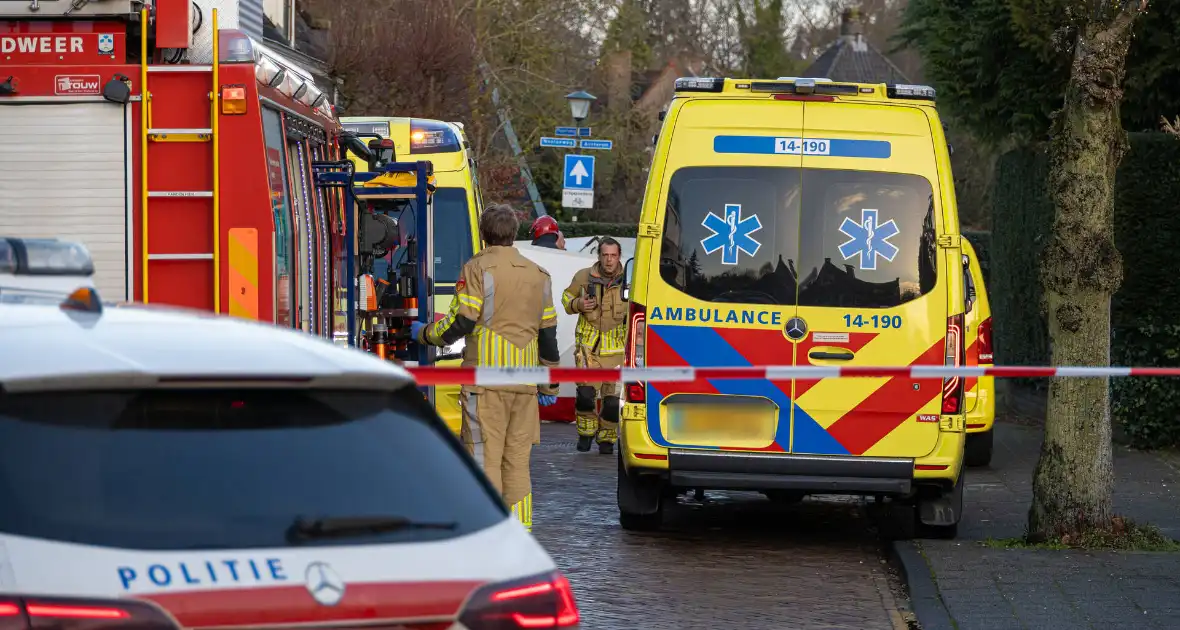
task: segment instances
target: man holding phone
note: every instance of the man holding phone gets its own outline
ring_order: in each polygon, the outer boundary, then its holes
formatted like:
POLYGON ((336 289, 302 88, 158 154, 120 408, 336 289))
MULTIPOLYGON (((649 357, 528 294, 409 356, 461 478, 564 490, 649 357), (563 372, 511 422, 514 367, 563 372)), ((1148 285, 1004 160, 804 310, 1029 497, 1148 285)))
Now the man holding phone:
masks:
MULTIPOLYGON (((562 303, 567 313, 579 315, 575 331, 575 362, 578 367, 603 368, 619 368, 623 365, 626 333, 627 305, 622 299, 621 290, 622 284, 621 245, 613 238, 607 237, 598 241, 598 263, 575 274, 570 286, 562 294, 562 303)), ((589 451, 593 442, 597 441, 600 454, 612 454, 617 437, 617 431, 621 408, 617 382, 577 383, 575 405, 579 438, 576 450, 583 452, 589 451), (597 409, 600 396, 602 401, 601 414, 597 409)))

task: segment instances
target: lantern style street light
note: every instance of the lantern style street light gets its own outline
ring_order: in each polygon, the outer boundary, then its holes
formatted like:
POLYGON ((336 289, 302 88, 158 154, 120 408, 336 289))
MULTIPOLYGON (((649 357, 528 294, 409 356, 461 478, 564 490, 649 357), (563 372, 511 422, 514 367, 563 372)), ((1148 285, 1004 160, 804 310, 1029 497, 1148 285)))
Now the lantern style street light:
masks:
POLYGON ((588 116, 590 105, 598 99, 587 92, 579 90, 565 96, 569 103, 572 116, 579 125, 588 116))

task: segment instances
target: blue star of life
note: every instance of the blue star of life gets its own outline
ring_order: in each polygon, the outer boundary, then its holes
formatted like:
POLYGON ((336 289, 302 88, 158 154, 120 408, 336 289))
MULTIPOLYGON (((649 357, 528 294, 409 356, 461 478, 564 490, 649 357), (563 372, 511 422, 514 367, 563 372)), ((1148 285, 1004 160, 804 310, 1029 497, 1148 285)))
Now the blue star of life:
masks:
POLYGON ((895 220, 891 219, 883 224, 878 224, 878 209, 862 209, 861 223, 846 217, 838 230, 850 239, 839 246, 839 250, 845 261, 858 256, 858 265, 861 270, 877 270, 877 257, 882 257, 892 263, 900 250, 888 240, 900 232, 895 220))
POLYGON ((749 256, 755 256, 762 244, 749 235, 763 228, 757 214, 741 218, 741 204, 725 204, 724 218, 710 211, 701 223, 714 233, 700 241, 706 255, 712 254, 718 250, 722 250, 722 265, 737 265, 739 260, 739 250, 749 256))

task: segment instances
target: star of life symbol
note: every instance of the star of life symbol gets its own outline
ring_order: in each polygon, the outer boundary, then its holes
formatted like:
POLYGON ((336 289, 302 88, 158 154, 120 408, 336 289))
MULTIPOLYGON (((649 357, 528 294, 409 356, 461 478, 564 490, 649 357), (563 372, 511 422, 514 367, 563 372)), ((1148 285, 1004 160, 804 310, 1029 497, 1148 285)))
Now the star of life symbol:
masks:
POLYGON ((305 572, 305 584, 308 591, 317 602, 326 606, 336 605, 342 598, 345 591, 345 585, 343 581, 330 566, 323 562, 318 561, 309 564, 305 572))
POLYGON ((740 204, 725 204, 724 218, 710 211, 703 220, 702 225, 714 233, 700 241, 706 256, 722 249, 722 265, 737 265, 739 260, 739 250, 749 256, 755 256, 762 244, 749 235, 762 229, 759 217, 755 214, 742 219, 740 204))
POLYGON ((860 223, 846 217, 838 230, 850 238, 838 247, 844 260, 849 260, 855 256, 859 257, 857 266, 862 270, 877 270, 877 256, 883 257, 887 262, 892 262, 898 254, 899 249, 888 240, 900 232, 895 220, 891 219, 883 224, 878 223, 878 209, 862 209, 862 217, 860 223))

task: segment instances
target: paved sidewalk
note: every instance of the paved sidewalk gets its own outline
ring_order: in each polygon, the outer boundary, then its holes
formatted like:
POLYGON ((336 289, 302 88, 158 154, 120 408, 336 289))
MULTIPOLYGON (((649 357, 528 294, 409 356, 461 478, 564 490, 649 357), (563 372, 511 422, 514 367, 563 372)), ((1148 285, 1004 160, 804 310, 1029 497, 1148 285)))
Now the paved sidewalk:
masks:
MULTIPOLYGON (((915 609, 924 630, 985 628, 989 630, 1130 627, 1146 629, 1180 628, 1180 554, 1160 553, 1079 552, 1071 551, 988 548, 980 540, 1023 536, 1031 495, 1031 482, 1041 440, 1041 429, 1001 423, 996 426, 996 451, 991 468, 968 469, 964 519, 958 540, 898 544, 897 552, 906 568, 915 609)), ((1160 457, 1115 446, 1115 511, 1139 522, 1154 524, 1172 538, 1180 539, 1180 471, 1160 457)))

